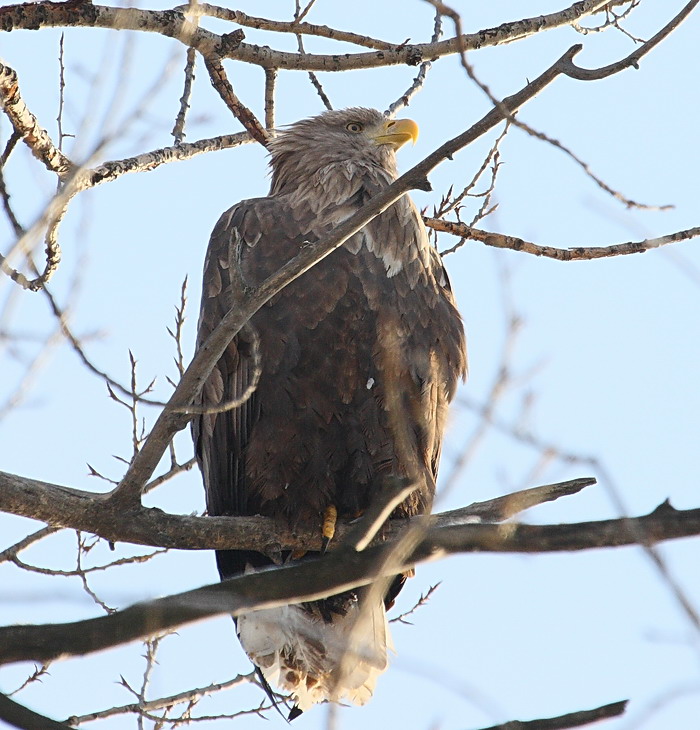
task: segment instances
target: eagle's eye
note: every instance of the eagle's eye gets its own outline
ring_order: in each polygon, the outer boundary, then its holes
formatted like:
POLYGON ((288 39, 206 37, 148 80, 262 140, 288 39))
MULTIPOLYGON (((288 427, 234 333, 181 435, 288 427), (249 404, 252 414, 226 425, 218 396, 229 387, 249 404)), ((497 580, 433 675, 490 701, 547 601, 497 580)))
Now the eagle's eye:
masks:
POLYGON ((363 125, 358 122, 351 122, 346 125, 347 130, 353 133, 359 133, 363 131, 363 125))

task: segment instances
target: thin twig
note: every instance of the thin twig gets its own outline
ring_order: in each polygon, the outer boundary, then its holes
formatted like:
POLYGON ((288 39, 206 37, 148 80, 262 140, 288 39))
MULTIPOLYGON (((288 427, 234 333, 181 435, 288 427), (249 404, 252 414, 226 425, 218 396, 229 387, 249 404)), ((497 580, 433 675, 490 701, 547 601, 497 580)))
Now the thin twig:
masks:
POLYGON ((433 593, 438 589, 441 583, 439 582, 429 587, 426 593, 421 595, 415 604, 408 610, 389 620, 389 623, 400 623, 408 625, 412 625, 412 622, 405 620, 420 608, 426 605, 433 593))
POLYGON ((183 93, 180 99, 180 106, 173 129, 171 133, 174 138, 175 144, 179 146, 183 142, 186 135, 184 130, 185 126, 187 112, 190 107, 189 103, 191 95, 193 81, 195 77, 194 73, 196 58, 196 50, 190 46, 187 50, 183 93))
POLYGON ((29 547, 40 540, 57 532, 61 528, 46 526, 27 536, 16 543, 0 552, 0 563, 12 560, 23 550, 29 547))
POLYGON ((213 683, 205 687, 197 688, 161 698, 149 700, 140 705, 135 703, 111 708, 79 716, 72 716, 64 721, 70 725, 77 725, 121 714, 135 713, 140 710, 151 711, 167 708, 180 703, 189 702, 216 692, 232 688, 247 683, 255 683, 255 674, 252 672, 246 675, 238 675, 232 679, 221 683, 213 683))
MULTIPOLYGON (((582 69, 570 61, 570 68, 565 72, 568 77, 584 80, 603 78, 632 66, 636 68, 640 59, 682 22, 692 9, 700 0, 692 0, 683 10, 648 42, 624 59, 604 68, 592 70, 582 69)), ((506 114, 508 121, 536 139, 546 142, 565 153, 573 161, 604 191, 627 207, 648 210, 669 210, 673 205, 650 205, 632 200, 610 186, 592 171, 589 165, 579 157, 567 146, 543 132, 536 130, 516 117, 515 114, 506 114)), ((455 26, 456 37, 460 40, 459 54, 461 63, 468 76, 483 92, 497 108, 501 108, 502 102, 495 97, 487 85, 480 81, 466 57, 466 48, 462 40, 461 19, 459 13, 438 0, 425 0, 451 18, 455 26)))
MULTIPOLYGON (((385 113, 386 116, 394 116, 398 110, 407 107, 410 103, 411 99, 421 90, 425 82, 428 72, 432 65, 431 60, 421 61, 418 73, 411 84, 405 92, 399 96, 397 100, 390 104, 385 113)), ((440 38, 442 34, 442 14, 436 9, 433 32, 430 43, 436 43, 440 38)))
MULTIPOLYGON (((333 109, 332 105, 321 84, 316 75, 313 71, 308 71, 309 80, 321 99, 326 109, 331 110, 333 109)), ((301 11, 300 0, 295 0, 295 7, 294 22, 297 26, 303 17, 308 13, 315 0, 311 0, 303 11, 301 11)), ((305 50, 301 33, 295 33, 296 36, 298 49, 300 54, 305 54, 305 50)))
MULTIPOLYGON (((466 239, 476 240, 489 246, 511 250, 561 261, 591 260, 610 257, 642 253, 670 244, 700 236, 700 226, 645 240, 627 242, 605 246, 573 247, 564 249, 541 245, 513 236, 477 229, 462 223, 441 220, 434 218, 424 218, 425 225, 435 230, 448 233, 466 239)), ((453 252, 457 248, 451 248, 442 252, 443 256, 453 252)))

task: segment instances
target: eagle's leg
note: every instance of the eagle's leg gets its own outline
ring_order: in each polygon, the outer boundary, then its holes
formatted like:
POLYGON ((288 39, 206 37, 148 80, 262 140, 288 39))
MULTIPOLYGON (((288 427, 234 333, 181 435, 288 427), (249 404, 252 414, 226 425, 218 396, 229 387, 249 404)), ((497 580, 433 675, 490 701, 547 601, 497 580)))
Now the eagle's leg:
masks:
POLYGON ((322 540, 321 553, 324 554, 327 550, 335 533, 337 518, 337 508, 332 504, 325 509, 324 513, 322 531, 322 540))

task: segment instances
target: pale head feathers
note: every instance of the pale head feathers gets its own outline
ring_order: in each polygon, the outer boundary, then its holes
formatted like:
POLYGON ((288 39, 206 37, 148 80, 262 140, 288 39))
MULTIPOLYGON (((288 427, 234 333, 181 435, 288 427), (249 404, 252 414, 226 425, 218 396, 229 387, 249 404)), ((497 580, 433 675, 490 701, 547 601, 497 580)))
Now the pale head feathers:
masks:
POLYGON ((375 171, 382 181, 391 181, 397 177, 395 154, 395 147, 388 140, 382 143, 377 141, 390 120, 377 110, 357 107, 347 109, 328 111, 314 117, 301 120, 279 131, 269 146, 272 175, 271 194, 288 193, 312 182, 322 170, 328 178, 328 169, 337 167, 339 176, 353 177, 357 171, 364 175, 375 171))

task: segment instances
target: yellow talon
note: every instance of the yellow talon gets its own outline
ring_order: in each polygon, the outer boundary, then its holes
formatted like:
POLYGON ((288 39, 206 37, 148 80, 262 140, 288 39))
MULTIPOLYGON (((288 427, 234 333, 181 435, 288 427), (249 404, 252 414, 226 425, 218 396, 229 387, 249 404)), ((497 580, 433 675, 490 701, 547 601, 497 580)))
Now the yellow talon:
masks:
POLYGON ((324 512, 322 531, 322 541, 321 552, 325 553, 335 533, 337 518, 337 508, 333 505, 329 505, 324 512))

